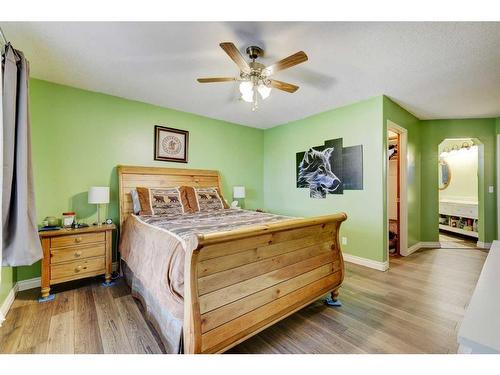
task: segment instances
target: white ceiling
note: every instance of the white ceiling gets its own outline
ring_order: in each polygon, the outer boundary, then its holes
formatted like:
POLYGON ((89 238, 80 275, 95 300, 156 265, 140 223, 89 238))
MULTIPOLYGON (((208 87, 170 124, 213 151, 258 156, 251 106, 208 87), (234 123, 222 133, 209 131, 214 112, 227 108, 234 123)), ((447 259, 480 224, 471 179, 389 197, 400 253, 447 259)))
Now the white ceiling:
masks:
POLYGON ((31 63, 31 76, 59 83, 145 102, 237 123, 263 128, 271 127, 384 93, 422 119, 445 118, 500 117, 500 23, 430 23, 258 22, 230 23, 224 22, 90 23, 62 23, 19 22, 0 24, 15 47, 24 51, 31 63), (251 104, 239 101, 237 83, 198 84, 195 78, 211 76, 236 76, 239 70, 218 45, 223 41, 233 41, 243 54, 248 45, 257 44, 267 51, 261 62, 268 65, 302 49, 308 54, 310 61, 274 75, 276 79, 300 85, 300 89, 294 94, 273 90, 270 98, 262 102, 257 112, 251 112, 251 104))

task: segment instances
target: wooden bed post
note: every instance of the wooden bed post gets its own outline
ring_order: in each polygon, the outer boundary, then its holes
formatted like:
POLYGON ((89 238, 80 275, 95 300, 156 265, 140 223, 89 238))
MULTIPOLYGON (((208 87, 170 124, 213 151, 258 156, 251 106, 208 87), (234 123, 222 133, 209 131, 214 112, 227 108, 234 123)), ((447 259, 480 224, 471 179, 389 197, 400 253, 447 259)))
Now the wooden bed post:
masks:
POLYGON ((201 353, 201 327, 200 323, 201 319, 197 284, 198 284, 197 265, 199 250, 195 249, 194 251, 186 252, 184 274, 185 291, 184 300, 184 325, 183 329, 184 349, 184 354, 192 354, 201 353))

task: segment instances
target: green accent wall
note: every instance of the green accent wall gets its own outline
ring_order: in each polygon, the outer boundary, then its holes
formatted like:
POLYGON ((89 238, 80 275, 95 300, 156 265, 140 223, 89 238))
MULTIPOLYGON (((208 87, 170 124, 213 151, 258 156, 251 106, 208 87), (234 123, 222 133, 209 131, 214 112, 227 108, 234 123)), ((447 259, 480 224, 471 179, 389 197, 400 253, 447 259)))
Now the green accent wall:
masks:
POLYGON ((374 98, 265 130, 264 143, 264 186, 265 208, 271 212, 296 216, 305 216, 326 215, 344 211, 348 213, 348 220, 342 224, 341 235, 347 237, 348 243, 342 246, 344 252, 377 261, 384 261, 386 254, 384 247, 386 234, 384 232, 384 176, 381 172, 384 160, 382 96, 374 98), (363 172, 364 190, 347 190, 342 194, 330 194, 324 199, 310 199, 308 189, 296 188, 296 153, 307 150, 312 146, 321 145, 327 139, 343 138, 343 146, 363 145, 363 172))
POLYGON ((479 240, 485 242, 491 242, 496 239, 496 193, 488 193, 488 186, 494 186, 496 192, 496 119, 462 119, 458 120, 425 120, 420 122, 422 175, 421 188, 421 212, 422 216, 421 225, 421 241, 438 241, 439 236, 438 225, 438 201, 439 197, 438 188, 438 146, 445 138, 477 138, 483 145, 483 157, 479 156, 478 174, 479 188, 478 196, 479 200, 479 240))
POLYGON ((12 267, 0 267, 1 276, 0 289, 0 306, 4 302, 7 296, 14 285, 16 281, 16 269, 12 267))
MULTIPOLYGON (((407 243, 408 247, 412 246, 421 241, 421 175, 420 120, 412 114, 394 102, 389 98, 384 95, 383 99, 384 133, 383 131, 384 144, 384 150, 387 150, 387 126, 389 121, 407 130, 407 153, 406 157, 407 163, 407 191, 408 213, 408 238, 407 243)), ((384 175, 387 175, 387 158, 384 158, 384 175)), ((384 210, 384 223, 387 227, 387 213, 384 210)), ((383 181, 385 191, 387 183, 386 177, 383 181)), ((387 196, 383 195, 386 202, 387 196)))
MULTIPOLYGON (((30 82, 33 163, 38 222, 47 216, 60 217, 63 211, 74 210, 80 219, 92 223, 96 216, 96 207, 87 203, 87 191, 90 186, 111 186, 111 199, 108 216, 118 222, 118 185, 116 168, 118 164, 186 168, 215 169, 221 172, 224 197, 231 202, 233 185, 244 185, 246 189, 246 208, 258 208, 263 206, 262 177, 263 155, 263 130, 239 125, 130 100, 33 79, 30 82), (153 161, 155 125, 163 125, 190 131, 189 138, 189 164, 153 161)), ((40 275, 40 264, 27 267, 18 267, 18 280, 29 279, 40 275)))

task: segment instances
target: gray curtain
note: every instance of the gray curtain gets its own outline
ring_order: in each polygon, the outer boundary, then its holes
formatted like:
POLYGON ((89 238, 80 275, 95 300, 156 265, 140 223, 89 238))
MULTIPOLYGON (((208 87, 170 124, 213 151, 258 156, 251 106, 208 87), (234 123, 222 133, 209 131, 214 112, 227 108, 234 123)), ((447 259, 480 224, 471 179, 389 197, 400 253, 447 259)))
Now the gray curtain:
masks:
POLYGON ((2 221, 3 243, 2 266, 13 266, 30 265, 42 258, 42 251, 37 231, 36 217, 31 158, 31 141, 28 103, 29 99, 28 83, 29 75, 29 65, 22 52, 14 49, 11 45, 6 44, 2 57, 3 93, 2 101, 3 105, 3 172, 2 221))

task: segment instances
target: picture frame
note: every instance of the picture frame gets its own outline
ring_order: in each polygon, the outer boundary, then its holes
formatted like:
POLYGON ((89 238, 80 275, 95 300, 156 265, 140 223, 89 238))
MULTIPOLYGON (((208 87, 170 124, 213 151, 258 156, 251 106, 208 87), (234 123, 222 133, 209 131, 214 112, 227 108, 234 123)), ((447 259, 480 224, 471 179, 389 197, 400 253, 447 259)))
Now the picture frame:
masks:
POLYGON ((187 163, 188 159, 189 131, 182 130, 158 125, 155 125, 154 156, 154 160, 172 162, 187 163))

